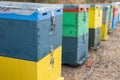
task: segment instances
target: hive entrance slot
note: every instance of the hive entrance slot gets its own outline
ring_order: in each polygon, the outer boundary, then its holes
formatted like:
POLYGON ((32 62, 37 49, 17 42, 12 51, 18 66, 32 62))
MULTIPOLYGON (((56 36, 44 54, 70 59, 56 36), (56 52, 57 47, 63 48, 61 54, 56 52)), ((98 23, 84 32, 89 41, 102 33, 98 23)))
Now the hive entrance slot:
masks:
POLYGON ((44 16, 48 14, 46 13, 41 14, 44 16))

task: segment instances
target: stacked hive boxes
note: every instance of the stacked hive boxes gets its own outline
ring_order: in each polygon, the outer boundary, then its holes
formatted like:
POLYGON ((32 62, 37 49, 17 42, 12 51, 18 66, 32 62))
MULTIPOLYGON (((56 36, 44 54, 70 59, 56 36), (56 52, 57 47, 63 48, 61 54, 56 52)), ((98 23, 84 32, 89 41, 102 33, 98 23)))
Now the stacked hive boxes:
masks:
POLYGON ((110 33, 112 29, 112 24, 113 12, 113 5, 110 5, 109 3, 110 9, 109 16, 108 29, 108 33, 110 33))
MULTIPOLYGON (((0 41, 0 45, 1 43, 0 50, 0 65, 1 63, 0 70, 0 79, 3 80, 63 80, 63 78, 61 76, 61 54, 62 46, 61 48, 62 40, 62 8, 56 9, 54 11, 54 18, 50 15, 53 15, 50 13, 52 12, 47 9, 36 5, 32 7, 33 6, 24 7, 26 6, 17 3, 13 3, 14 5, 16 4, 17 6, 10 6, 8 7, 0 6, 0 23, 1 21, 0 27, 1 31, 0 36, 1 34, 0 41)), ((29 4, 25 4, 26 5, 31 5, 29 4)), ((5 1, 6 5, 9 5, 6 3, 5 1)))
POLYGON ((118 6, 119 5, 115 4, 113 6, 113 13, 112 26, 112 30, 116 29, 118 20, 118 6))
POLYGON ((100 47, 101 37, 101 33, 102 19, 102 7, 98 5, 94 4, 90 4, 90 13, 89 26, 89 49, 96 49, 100 47))
POLYGON ((63 40, 62 44, 63 48, 63 55, 62 53, 63 57, 63 64, 68 64, 73 66, 76 65, 84 63, 88 57, 88 30, 89 14, 89 8, 84 5, 71 4, 68 4, 64 5, 63 21, 63 40))
POLYGON ((120 24, 120 2, 113 2, 113 4, 118 6, 118 21, 120 24))
POLYGON ((103 11, 102 22, 101 35, 101 40, 107 40, 108 36, 108 29, 109 17, 110 10, 110 6, 103 5, 103 11))

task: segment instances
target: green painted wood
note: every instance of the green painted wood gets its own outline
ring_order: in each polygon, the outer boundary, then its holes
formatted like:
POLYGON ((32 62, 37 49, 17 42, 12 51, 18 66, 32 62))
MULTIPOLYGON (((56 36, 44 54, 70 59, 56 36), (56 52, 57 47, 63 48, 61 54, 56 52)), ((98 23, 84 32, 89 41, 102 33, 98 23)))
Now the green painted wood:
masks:
POLYGON ((79 37, 87 33, 88 33, 88 27, 89 13, 87 12, 83 13, 85 12, 77 12, 79 13, 75 12, 64 12, 63 15, 63 36, 66 37, 79 37))

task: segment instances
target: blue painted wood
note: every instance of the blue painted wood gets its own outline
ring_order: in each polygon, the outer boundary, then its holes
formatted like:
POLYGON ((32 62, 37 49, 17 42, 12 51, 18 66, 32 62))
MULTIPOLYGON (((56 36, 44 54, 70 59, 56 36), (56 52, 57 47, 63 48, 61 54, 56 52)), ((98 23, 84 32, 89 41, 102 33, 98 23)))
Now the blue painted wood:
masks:
POLYGON ((54 50, 59 47, 62 43, 62 15, 55 17, 55 23, 54 21, 55 26, 53 32, 52 29, 53 27, 51 19, 47 19, 39 21, 32 21, 22 20, 4 19, 0 19, 0 51, 0 56, 5 56, 20 59, 34 61, 38 61, 44 57, 48 54, 50 53, 50 46, 52 45, 54 50))
POLYGON ((88 33, 84 35, 83 36, 74 38, 72 37, 63 37, 63 39, 62 43, 63 49, 62 54, 63 52, 62 56, 62 60, 63 64, 67 64, 71 65, 75 66, 73 65, 78 65, 82 64, 87 60, 88 56, 88 36, 89 34, 88 33))

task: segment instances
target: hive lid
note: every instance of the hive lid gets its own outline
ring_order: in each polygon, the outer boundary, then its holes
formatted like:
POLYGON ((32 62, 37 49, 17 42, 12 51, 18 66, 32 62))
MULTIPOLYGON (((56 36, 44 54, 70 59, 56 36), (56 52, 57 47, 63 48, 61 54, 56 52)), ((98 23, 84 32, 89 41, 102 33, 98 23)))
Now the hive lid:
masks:
POLYGON ((63 13, 63 5, 61 4, 51 4, 39 3, 35 3, 35 5, 38 5, 42 7, 46 7, 48 9, 52 11, 52 16, 62 15, 63 13))
POLYGON ((71 8, 69 9, 73 8, 71 9, 78 8, 85 7, 85 5, 79 4, 64 4, 64 6, 62 7, 67 8, 71 8))
POLYGON ((49 10, 45 7, 36 6, 32 6, 27 3, 23 4, 23 3, 12 2, 8 2, 4 1, 6 2, 1 1, 0 4, 0 18, 8 18, 13 19, 28 20, 33 20, 33 21, 46 19, 51 17, 51 13, 50 10, 49 10))
POLYGON ((54 4, 50 4, 38 3, 24 2, 12 2, 6 1, 8 2, 4 1, 1 1, 2 6, 3 5, 5 5, 9 6, 7 5, 12 6, 19 6, 25 8, 43 8, 43 7, 51 11, 52 12, 52 16, 62 15, 63 13, 63 6, 59 4, 58 5, 54 4))
POLYGON ((89 5, 83 4, 64 4, 64 12, 86 12, 87 11, 88 13, 89 9, 89 5))

